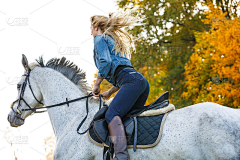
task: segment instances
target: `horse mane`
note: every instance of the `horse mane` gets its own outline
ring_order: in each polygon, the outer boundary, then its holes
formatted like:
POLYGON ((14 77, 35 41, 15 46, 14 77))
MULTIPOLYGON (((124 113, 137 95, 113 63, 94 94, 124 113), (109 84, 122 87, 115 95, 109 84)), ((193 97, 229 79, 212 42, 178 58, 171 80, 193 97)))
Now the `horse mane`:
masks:
MULTIPOLYGON (((92 88, 87 84, 86 77, 86 73, 82 70, 76 65, 72 62, 71 62, 64 57, 60 58, 53 58, 51 59, 44 65, 43 57, 41 56, 40 55, 39 59, 34 59, 37 61, 30 64, 29 63, 29 67, 32 71, 33 68, 37 66, 51 68, 59 72, 69 79, 70 80, 81 90, 86 94, 89 94, 92 90, 92 88)), ((92 97, 91 98, 92 100, 92 97)))

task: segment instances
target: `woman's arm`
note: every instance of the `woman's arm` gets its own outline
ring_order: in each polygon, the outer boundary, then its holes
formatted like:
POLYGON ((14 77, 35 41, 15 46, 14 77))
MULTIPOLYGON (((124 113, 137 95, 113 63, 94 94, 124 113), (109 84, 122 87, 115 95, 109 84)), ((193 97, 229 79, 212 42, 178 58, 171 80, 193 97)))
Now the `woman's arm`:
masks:
POLYGON ((97 86, 101 86, 100 85, 103 80, 103 78, 97 78, 95 84, 93 85, 97 86))
MULTIPOLYGON (((111 95, 120 89, 120 88, 114 86, 108 90, 110 94, 111 95)), ((97 79, 94 85, 96 86, 100 86, 100 85, 103 80, 103 78, 97 78, 97 79)))
POLYGON ((107 91, 111 94, 109 95, 111 95, 120 89, 120 88, 113 86, 112 88, 107 91))
POLYGON ((111 66, 112 60, 110 56, 110 52, 106 42, 105 41, 103 36, 97 36, 99 37, 95 37, 94 42, 96 46, 98 56, 100 65, 99 66, 99 71, 97 77, 98 78, 106 78, 111 68, 111 66))
MULTIPOLYGON (((103 78, 97 78, 97 79, 94 85, 92 93, 93 93, 94 96, 96 94, 93 92, 97 92, 96 95, 99 91, 100 93, 100 84, 103 80, 103 78)), ((113 86, 112 88, 107 91, 109 96, 109 97, 114 93, 120 89, 120 88, 113 86)))
POLYGON ((97 79, 94 85, 92 90, 92 94, 96 97, 100 96, 97 94, 99 94, 101 89, 100 88, 100 84, 103 80, 103 78, 97 78, 97 79))

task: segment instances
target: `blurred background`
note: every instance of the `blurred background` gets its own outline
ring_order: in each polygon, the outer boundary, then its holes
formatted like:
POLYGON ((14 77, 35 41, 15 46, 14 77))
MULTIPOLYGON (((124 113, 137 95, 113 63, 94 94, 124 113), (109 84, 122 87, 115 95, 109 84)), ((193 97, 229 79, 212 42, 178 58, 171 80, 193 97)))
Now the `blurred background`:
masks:
MULTIPOLYGON (((135 69, 146 77, 150 84, 150 92, 146 105, 150 104, 164 92, 169 90, 170 96, 169 101, 178 109, 198 103, 207 102, 214 102, 232 108, 240 108, 240 47, 239 43, 240 37, 239 1, 229 0, 217 0, 213 1, 199 0, 178 1, 174 0, 107 0, 99 1, 95 0, 67 1, 28 1, 11 1, 0 1, 0 52, 1 56, 0 71, 0 97, 2 105, 0 129, 0 156, 7 160, 51 160, 55 143, 55 139, 49 118, 47 113, 35 114, 27 119, 24 125, 18 128, 11 128, 7 120, 7 116, 10 111, 10 103, 17 98, 16 85, 24 71, 21 63, 22 53, 27 56, 29 64, 42 55, 45 63, 50 59, 56 57, 60 58, 63 56, 75 64, 86 73, 86 79, 89 85, 93 85, 96 79, 97 68, 95 66, 93 58, 93 39, 90 28, 90 16, 95 15, 103 15, 108 16, 108 12, 114 12, 122 8, 138 8, 140 18, 145 18, 144 25, 128 29, 132 35, 140 39, 135 42, 136 52, 132 53, 131 62, 135 69)), ((101 94, 113 86, 105 80, 101 83, 101 94)))

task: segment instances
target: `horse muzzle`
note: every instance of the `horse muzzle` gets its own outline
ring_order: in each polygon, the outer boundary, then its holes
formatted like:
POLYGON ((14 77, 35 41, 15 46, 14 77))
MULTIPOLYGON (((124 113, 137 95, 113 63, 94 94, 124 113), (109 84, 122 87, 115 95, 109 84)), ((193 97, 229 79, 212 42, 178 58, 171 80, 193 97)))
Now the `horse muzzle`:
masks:
POLYGON ((23 119, 16 114, 16 113, 12 111, 8 114, 8 118, 7 118, 9 122, 12 127, 16 127, 20 126, 24 124, 24 119, 23 119))

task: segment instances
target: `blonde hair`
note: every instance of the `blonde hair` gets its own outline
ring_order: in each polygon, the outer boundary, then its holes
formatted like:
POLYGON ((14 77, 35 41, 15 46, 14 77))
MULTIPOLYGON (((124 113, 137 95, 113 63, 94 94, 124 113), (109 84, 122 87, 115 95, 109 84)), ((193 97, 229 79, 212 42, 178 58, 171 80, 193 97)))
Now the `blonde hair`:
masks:
POLYGON ((126 28, 124 27, 144 25, 143 24, 139 22, 143 19, 139 19, 138 15, 133 17, 132 13, 136 10, 134 9, 130 9, 132 10, 120 11, 112 13, 109 13, 109 17, 104 16, 100 15, 95 15, 90 18, 91 24, 92 24, 94 28, 98 26, 105 35, 109 35, 111 37, 115 40, 115 44, 113 48, 114 50, 115 48, 115 55, 119 52, 120 56, 124 57, 124 55, 129 59, 131 59, 131 51, 135 51, 135 47, 134 43, 137 39, 129 34, 125 29, 126 28))

